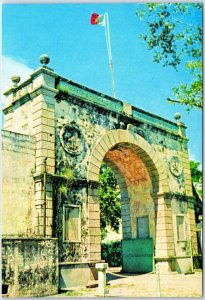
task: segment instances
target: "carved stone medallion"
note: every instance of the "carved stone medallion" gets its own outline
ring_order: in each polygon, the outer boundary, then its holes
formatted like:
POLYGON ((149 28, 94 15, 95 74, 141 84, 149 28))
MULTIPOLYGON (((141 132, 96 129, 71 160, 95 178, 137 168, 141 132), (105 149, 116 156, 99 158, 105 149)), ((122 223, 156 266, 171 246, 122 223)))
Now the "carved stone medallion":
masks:
POLYGON ((63 126, 60 132, 60 137, 61 143, 63 147, 66 152, 72 155, 78 155, 82 152, 83 146, 83 137, 81 132, 77 125, 70 123, 72 124, 67 124, 63 126))
POLYGON ((170 170, 173 175, 177 177, 179 177, 182 173, 182 167, 180 159, 176 156, 173 156, 170 160, 170 170))

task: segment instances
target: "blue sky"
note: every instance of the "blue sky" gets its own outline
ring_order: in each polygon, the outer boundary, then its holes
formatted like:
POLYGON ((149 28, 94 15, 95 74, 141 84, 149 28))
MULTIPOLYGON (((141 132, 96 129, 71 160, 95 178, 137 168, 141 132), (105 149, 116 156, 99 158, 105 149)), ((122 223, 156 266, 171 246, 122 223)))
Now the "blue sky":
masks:
MULTIPOLYGON (((97 3, 89 4, 72 4, 4 4, 2 8, 2 43, 3 65, 3 88, 8 84, 8 78, 17 73, 24 79, 35 69, 39 67, 39 56, 43 53, 47 53, 51 60, 49 66, 60 75, 96 90, 111 96, 111 82, 104 28, 100 26, 90 26, 90 17, 93 12, 101 14, 108 12, 110 25, 111 43, 114 68, 116 98, 130 103, 135 106, 173 121, 174 112, 180 112, 182 121, 188 126, 187 135, 190 140, 189 144, 190 158, 202 162, 202 112, 194 110, 187 114, 184 107, 167 104, 166 97, 173 98, 172 88, 184 82, 189 82, 189 76, 184 72, 184 68, 180 68, 178 72, 171 68, 164 68, 160 65, 152 62, 152 54, 138 37, 144 30, 146 24, 139 21, 135 14, 136 7, 140 4, 134 3, 130 4, 124 3, 101 4, 97 3)), ((199 21, 200 16, 188 16, 186 21, 190 23, 199 21)))

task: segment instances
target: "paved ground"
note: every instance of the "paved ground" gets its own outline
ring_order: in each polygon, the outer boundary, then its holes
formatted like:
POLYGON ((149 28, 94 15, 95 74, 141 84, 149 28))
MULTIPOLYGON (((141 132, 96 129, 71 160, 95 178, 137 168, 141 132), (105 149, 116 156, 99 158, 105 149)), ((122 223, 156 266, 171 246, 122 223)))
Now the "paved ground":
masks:
MULTIPOLYGON (((108 293, 105 297, 159 297, 159 292, 158 292, 156 276, 155 274, 145 274, 141 275, 133 274, 123 274, 119 272, 119 269, 109 269, 107 276, 108 285, 106 289, 108 293)), ((160 275, 160 293, 161 297, 202 297, 202 272, 198 271, 193 274, 185 275, 184 274, 172 273, 168 275, 160 275)), ((57 295, 51 297, 85 297, 83 298, 91 297, 95 297, 99 296, 97 288, 91 288, 87 289, 86 288, 82 289, 78 289, 57 295)))

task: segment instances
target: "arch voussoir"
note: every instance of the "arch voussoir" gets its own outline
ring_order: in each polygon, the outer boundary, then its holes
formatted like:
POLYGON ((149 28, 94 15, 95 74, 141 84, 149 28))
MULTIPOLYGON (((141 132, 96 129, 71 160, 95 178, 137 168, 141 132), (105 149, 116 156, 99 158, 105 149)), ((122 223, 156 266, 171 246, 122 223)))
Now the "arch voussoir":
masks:
POLYGON ((101 159, 99 159, 97 155, 97 151, 95 151, 95 153, 92 158, 92 164, 93 164, 98 167, 101 165, 101 159))
POLYGON ((159 176, 158 181, 159 179, 160 192, 169 192, 169 186, 167 176, 164 167, 161 162, 159 156, 153 147, 142 137, 136 133, 132 130, 116 129, 118 130, 112 130, 108 132, 100 139, 95 147, 92 152, 88 168, 88 178, 93 177, 98 180, 95 176, 100 173, 100 167, 104 157, 105 157, 107 152, 116 145, 122 143, 129 143, 133 149, 133 150, 143 162, 147 168, 150 173, 150 176, 154 178, 155 177, 159 176), (154 176, 151 175, 154 174, 154 176))
POLYGON ((113 130, 111 131, 115 140, 117 144, 121 142, 120 139, 121 141, 119 131, 121 129, 116 129, 118 130, 113 130))
POLYGON ((112 147, 112 143, 109 139, 107 135, 105 135, 103 141, 105 145, 105 147, 106 145, 108 150, 112 147))
POLYGON ((108 138, 112 144, 113 145, 115 145, 117 143, 114 138, 112 131, 110 131, 109 133, 108 131, 108 135, 107 133, 108 138))

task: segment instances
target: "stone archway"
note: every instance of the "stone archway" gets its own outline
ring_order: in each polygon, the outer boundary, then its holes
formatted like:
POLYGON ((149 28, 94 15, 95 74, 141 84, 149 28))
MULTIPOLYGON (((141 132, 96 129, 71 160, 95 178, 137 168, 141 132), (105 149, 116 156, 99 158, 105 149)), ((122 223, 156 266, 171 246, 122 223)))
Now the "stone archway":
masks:
MULTIPOLYGON (((87 176, 90 188, 88 190, 88 208, 89 230, 90 256, 90 260, 100 259, 100 242, 97 246, 96 240, 99 241, 100 231, 99 220, 95 219, 95 222, 92 218, 97 215, 93 212, 94 206, 99 218, 98 189, 98 183, 101 164, 103 160, 110 165, 118 180, 125 205, 129 205, 129 196, 127 191, 128 189, 123 173, 119 169, 108 154, 110 150, 115 149, 116 145, 120 145, 127 149, 130 149, 130 153, 132 152, 146 169, 150 179, 152 187, 152 198, 154 202, 155 216, 155 234, 154 238, 155 250, 155 258, 160 260, 167 270, 170 269, 169 264, 169 257, 174 256, 174 250, 171 244, 174 243, 173 232, 169 229, 172 225, 172 216, 169 197, 169 185, 164 166, 153 147, 140 136, 134 132, 132 126, 128 124, 128 129, 124 130, 120 129, 116 130, 112 130, 105 134, 96 144, 90 157, 87 176), (92 227, 91 224, 95 224, 95 228, 92 227)), ((133 239, 132 233, 127 230, 123 238, 128 239, 133 239)))
MULTIPOLYGON (((175 115, 175 122, 142 110, 127 103, 90 89, 61 76, 43 65, 32 73, 30 77, 25 81, 8 89, 5 94, 7 101, 4 109, 5 119, 3 138, 3 150, 6 163, 9 155, 11 165, 15 172, 8 172, 7 162, 2 177, 13 185, 4 184, 2 191, 4 195, 4 217, 6 221, 2 234, 14 236, 19 240, 19 233, 23 238, 31 235, 30 243, 38 236, 44 240, 55 237, 58 241, 59 251, 51 255, 54 262, 59 266, 64 286, 69 287, 73 284, 79 284, 73 278, 80 278, 82 285, 87 284, 93 263, 101 261, 100 232, 100 215, 98 193, 100 168, 102 161, 106 161, 116 173, 120 187, 124 205, 130 208, 130 191, 128 171, 118 168, 117 159, 121 159, 120 153, 125 150, 137 160, 144 167, 143 171, 148 174, 152 193, 151 198, 154 204, 155 214, 155 260, 165 266, 167 270, 172 261, 174 269, 180 272, 186 272, 192 270, 193 264, 193 256, 198 255, 195 213, 195 202, 193 195, 189 162, 186 127, 180 120, 178 114, 175 115), (65 181, 64 170, 72 170, 76 175, 62 202, 58 196, 59 192, 56 188, 57 182, 65 181), (16 209, 13 219, 18 215, 21 221, 18 227, 11 220, 11 208, 14 204, 16 209), (67 236, 70 227, 74 228, 75 237, 67 236), (111 154, 115 155, 118 146, 123 148, 116 159, 111 154), (30 209, 23 212, 22 205, 30 209), (28 171, 28 177, 26 181, 25 167, 28 171)), ((129 213, 125 212, 126 224, 124 239, 133 239, 133 231, 129 231, 132 224, 129 220, 129 213)), ((43 248, 42 256, 47 249, 46 242, 43 247, 39 242, 43 248)), ((143 178, 141 174, 138 180, 142 182, 143 178)), ((10 263, 6 263, 5 268, 9 267, 10 263)))
POLYGON ((111 130, 101 138, 97 143, 93 149, 89 162, 87 177, 88 181, 94 181, 98 182, 99 178, 100 167, 103 160, 107 152, 116 145, 122 143, 127 143, 133 145, 136 152, 139 157, 143 162, 148 170, 154 184, 155 186, 155 177, 158 176, 158 192, 163 193, 167 193, 170 191, 167 177, 162 163, 157 152, 154 149, 146 140, 132 130, 132 125, 128 126, 128 130, 116 129, 118 130, 111 130))

